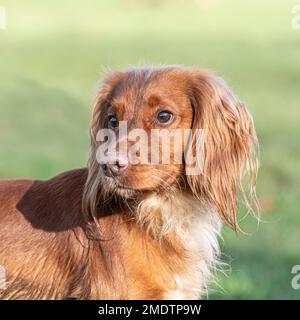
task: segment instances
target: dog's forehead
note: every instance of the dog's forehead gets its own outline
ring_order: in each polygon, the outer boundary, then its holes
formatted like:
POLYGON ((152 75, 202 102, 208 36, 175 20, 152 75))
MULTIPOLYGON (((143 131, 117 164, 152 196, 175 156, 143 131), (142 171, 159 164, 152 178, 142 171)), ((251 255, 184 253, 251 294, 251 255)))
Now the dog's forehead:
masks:
POLYGON ((169 96, 176 97, 176 93, 184 93, 185 87, 184 75, 181 69, 177 67, 166 67, 162 68, 142 68, 129 70, 121 75, 118 81, 114 83, 112 90, 111 99, 115 107, 122 107, 126 106, 126 109, 130 109, 135 108, 136 105, 140 105, 146 101, 147 102, 159 101, 159 100, 169 96))

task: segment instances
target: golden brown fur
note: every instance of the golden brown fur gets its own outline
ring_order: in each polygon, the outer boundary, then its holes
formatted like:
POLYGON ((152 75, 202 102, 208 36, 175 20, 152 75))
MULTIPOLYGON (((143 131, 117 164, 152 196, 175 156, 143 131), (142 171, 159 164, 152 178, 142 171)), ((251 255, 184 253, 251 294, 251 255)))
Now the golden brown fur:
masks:
MULTIPOLYGON (((64 173, 47 181, 7 180, 0 182, 0 263, 7 271, 6 289, 0 289, 0 298, 5 299, 174 299, 197 298, 206 290, 219 253, 218 238, 221 220, 238 230, 237 209, 237 198, 239 189, 246 205, 250 208, 255 204, 255 191, 254 186, 257 169, 255 150, 257 142, 252 118, 244 106, 221 79, 205 70, 172 66, 169 67, 131 69, 126 72, 110 73, 103 82, 95 104, 91 127, 91 153, 87 169, 80 169, 64 173), (98 130, 107 127, 108 112, 114 112, 119 120, 127 120, 129 128, 142 128, 149 132, 158 126, 151 119, 161 105, 172 110, 176 117, 167 129, 204 129, 204 165, 202 174, 185 176, 185 163, 129 165, 120 176, 113 178, 105 175, 95 157, 99 145, 96 138, 98 130), (247 183, 248 191, 243 189, 241 179, 246 171, 251 175, 247 183)), ((181 145, 174 147, 173 156, 182 152, 181 145)))

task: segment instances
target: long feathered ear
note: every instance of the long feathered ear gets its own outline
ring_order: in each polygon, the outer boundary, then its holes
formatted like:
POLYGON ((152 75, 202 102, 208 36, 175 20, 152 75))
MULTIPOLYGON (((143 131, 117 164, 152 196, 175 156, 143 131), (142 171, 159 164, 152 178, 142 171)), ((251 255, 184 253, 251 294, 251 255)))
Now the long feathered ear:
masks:
POLYGON ((237 218, 238 204, 238 191, 240 190, 244 201, 249 210, 256 211, 257 205, 255 191, 255 184, 258 166, 256 154, 256 148, 258 144, 252 117, 245 107, 233 93, 223 79, 216 76, 207 71, 197 70, 190 70, 190 97, 194 112, 193 129, 203 129, 204 137, 204 156, 203 169, 201 174, 196 176, 191 175, 187 177, 189 185, 195 195, 200 197, 204 197, 213 205, 224 220, 235 229, 239 229, 237 218), (242 179, 245 173, 249 173, 249 178, 246 185, 242 183, 242 179))
POLYGON ((101 83, 99 90, 94 104, 90 130, 91 146, 90 154, 87 167, 88 167, 88 175, 84 190, 82 202, 82 208, 84 216, 87 221, 92 221, 98 225, 97 214, 97 209, 100 199, 106 197, 105 189, 101 188, 101 178, 102 176, 96 156, 98 145, 96 139, 97 134, 100 129, 105 127, 105 116, 106 110, 115 93, 115 91, 119 89, 118 85, 124 76, 124 73, 118 72, 110 72, 101 83))

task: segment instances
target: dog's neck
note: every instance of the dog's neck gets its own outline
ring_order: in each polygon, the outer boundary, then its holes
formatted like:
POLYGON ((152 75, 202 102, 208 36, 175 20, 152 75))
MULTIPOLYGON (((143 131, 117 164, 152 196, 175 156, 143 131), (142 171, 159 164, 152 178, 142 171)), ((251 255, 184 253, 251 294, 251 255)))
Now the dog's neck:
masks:
POLYGON ((206 222, 218 229, 219 221, 212 207, 206 201, 195 198, 192 194, 181 192, 180 191, 167 194, 160 194, 154 193, 148 195, 139 201, 132 212, 138 224, 146 228, 147 232, 148 232, 157 239, 160 240, 165 237, 174 236, 182 240, 189 236, 189 234, 199 219, 203 219, 205 217, 209 217, 210 221, 206 222))

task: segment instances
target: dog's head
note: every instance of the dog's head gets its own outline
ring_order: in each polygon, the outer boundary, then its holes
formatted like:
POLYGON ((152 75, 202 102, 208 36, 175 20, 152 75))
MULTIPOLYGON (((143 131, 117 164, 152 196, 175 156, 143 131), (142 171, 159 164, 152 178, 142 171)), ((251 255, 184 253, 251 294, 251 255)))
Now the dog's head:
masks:
POLYGON ((114 193, 122 197, 133 198, 144 193, 154 192, 167 193, 179 190, 192 193, 196 197, 204 199, 213 205, 222 217, 232 226, 237 227, 237 193, 240 185, 242 191, 241 178, 245 168, 251 172, 250 190, 254 185, 257 167, 255 154, 256 136, 251 115, 222 79, 205 70, 172 66, 167 67, 130 69, 126 72, 114 72, 109 74, 103 82, 94 109, 91 130, 92 149, 89 164, 89 173, 85 193, 85 199, 90 210, 96 210, 100 189, 105 189, 105 193, 114 193))

